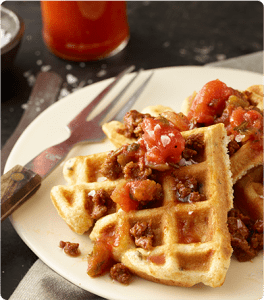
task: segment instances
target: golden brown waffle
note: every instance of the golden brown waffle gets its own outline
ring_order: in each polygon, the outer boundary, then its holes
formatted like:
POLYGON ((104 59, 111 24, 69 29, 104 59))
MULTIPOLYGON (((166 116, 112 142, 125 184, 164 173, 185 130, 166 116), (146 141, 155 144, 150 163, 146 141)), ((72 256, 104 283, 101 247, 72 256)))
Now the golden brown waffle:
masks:
POLYGON ((237 182, 234 186, 234 205, 244 214, 249 216, 253 221, 259 220, 263 220, 263 165, 260 165, 248 171, 248 173, 239 180, 237 182))
MULTIPOLYGON (((177 168, 162 174, 160 182, 162 186, 164 195, 163 200, 158 207, 126 212, 117 208, 116 213, 110 214, 98 220, 95 224, 90 236, 93 241, 99 240, 107 235, 115 235, 117 242, 113 247, 113 255, 115 260, 121 262, 134 273, 149 280, 165 284, 189 287, 201 282, 212 287, 221 286, 224 282, 232 251, 229 233, 227 227, 227 213, 232 207, 232 185, 229 161, 227 153, 227 139, 226 132, 222 123, 206 128, 201 128, 181 133, 185 138, 193 134, 199 133, 203 135, 205 147, 202 159, 197 163, 177 168), (186 203, 179 202, 173 189, 175 177, 180 177, 184 175, 196 177, 202 191, 206 197, 205 201, 186 203), (130 233, 130 229, 139 221, 151 222, 154 235, 154 242, 151 248, 147 250, 136 246, 130 233)), ((67 165, 65 174, 69 182, 74 182, 78 185, 73 171, 67 172, 67 165)), ((77 169, 76 162, 82 160, 82 166, 86 158, 81 158, 70 164, 72 170, 77 169)), ((82 172, 86 173, 90 171, 80 168, 82 172)), ((98 175, 98 170, 92 170, 93 173, 98 175)), ((102 182, 107 186, 109 181, 102 182)), ((77 178, 85 178, 79 174, 77 178)))
MULTIPOLYGON (((100 169, 106 158, 108 153, 100 153, 88 156, 78 156, 67 161, 64 165, 63 172, 65 180, 68 182, 68 186, 61 185, 53 187, 51 191, 51 199, 59 214, 73 231, 79 234, 82 234, 89 230, 96 220, 91 217, 91 213, 93 209, 93 205, 89 196, 89 193, 103 189, 110 195, 119 181, 99 181, 104 180, 98 172, 100 169)), ((112 212, 113 208, 108 206, 108 213, 112 212)))

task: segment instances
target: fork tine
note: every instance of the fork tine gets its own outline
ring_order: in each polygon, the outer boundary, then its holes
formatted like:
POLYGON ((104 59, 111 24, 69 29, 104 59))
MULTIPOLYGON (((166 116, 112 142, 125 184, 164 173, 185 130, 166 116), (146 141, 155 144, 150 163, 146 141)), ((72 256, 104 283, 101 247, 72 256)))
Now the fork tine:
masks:
POLYGON ((154 71, 152 71, 150 75, 148 77, 141 85, 136 91, 130 98, 119 110, 113 118, 110 119, 113 120, 122 121, 124 116, 127 111, 129 111, 139 97, 143 91, 154 74, 154 71))
POLYGON ((89 103, 89 105, 80 112, 71 122, 67 125, 70 130, 74 130, 80 123, 86 120, 88 116, 93 110, 100 102, 113 88, 124 76, 126 74, 132 72, 135 68, 134 64, 120 73, 113 82, 106 87, 93 101, 89 103))
POLYGON ((98 124, 100 123, 106 118, 108 113, 111 112, 112 109, 119 100, 123 95, 125 92, 132 84, 135 80, 141 73, 143 70, 144 69, 140 69, 132 79, 113 100, 109 103, 107 107, 100 112, 93 120, 94 122, 95 120, 98 124))

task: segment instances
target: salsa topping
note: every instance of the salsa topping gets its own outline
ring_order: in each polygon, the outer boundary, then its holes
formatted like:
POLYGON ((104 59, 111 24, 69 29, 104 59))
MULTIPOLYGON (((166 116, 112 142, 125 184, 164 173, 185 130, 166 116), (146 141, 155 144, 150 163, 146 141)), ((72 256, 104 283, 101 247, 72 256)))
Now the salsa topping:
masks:
POLYGON ((226 102, 231 95, 235 95, 240 97, 240 92, 229 87, 226 84, 219 80, 214 80, 205 84, 195 97, 191 106, 190 111, 188 114, 188 119, 207 126, 213 124, 215 117, 221 115, 225 107, 226 102))
POLYGON ((128 145, 124 145, 118 149, 109 153, 100 171, 102 175, 111 180, 116 180, 123 174, 125 179, 140 179, 144 180, 151 177, 153 174, 153 170, 163 171, 169 169, 171 164, 177 163, 181 160, 183 151, 185 147, 185 140, 178 129, 164 117, 157 118, 145 117, 141 123, 142 135, 138 141, 128 145))
POLYGON ((227 85, 219 80, 207 82, 195 97, 191 106, 188 118, 192 125, 196 127, 206 126, 218 123, 222 123, 226 126, 227 133, 231 138, 232 143, 229 147, 230 151, 230 155, 234 154, 242 145, 244 143, 249 140, 254 141, 254 147, 261 149, 263 148, 262 144, 263 136, 263 114, 261 110, 254 106, 250 98, 251 93, 247 91, 243 92, 238 91, 226 86, 227 85))
POLYGON ((152 180, 146 179, 148 180, 140 180, 127 182, 125 183, 121 183, 116 187, 111 196, 112 200, 116 203, 120 205, 120 206, 124 211, 128 212, 132 210, 136 210, 145 205, 149 202, 155 200, 159 201, 162 197, 163 194, 161 185, 152 180))
POLYGON ((115 262, 112 256, 112 253, 111 248, 108 243, 107 243, 103 240, 99 240, 94 243, 92 252, 88 257, 88 265, 87 274, 92 277, 97 277, 102 275, 109 271, 115 262))
POLYGON ((162 119, 145 118, 142 123, 143 135, 139 142, 142 148, 145 148, 145 159, 147 163, 149 162, 153 166, 161 164, 170 163, 176 163, 180 161, 182 152, 185 146, 185 141, 180 132, 177 128, 165 119, 161 118, 162 119))
MULTIPOLYGON (((260 140, 263 135, 263 117, 261 113, 253 109, 245 109, 241 107, 237 107, 232 113, 230 117, 230 125, 227 129, 232 134, 236 137, 238 137, 238 135, 242 135, 245 137, 242 137, 241 141, 245 141, 249 139, 254 140, 260 140)), ((240 141, 236 139, 237 143, 238 142, 240 141)))

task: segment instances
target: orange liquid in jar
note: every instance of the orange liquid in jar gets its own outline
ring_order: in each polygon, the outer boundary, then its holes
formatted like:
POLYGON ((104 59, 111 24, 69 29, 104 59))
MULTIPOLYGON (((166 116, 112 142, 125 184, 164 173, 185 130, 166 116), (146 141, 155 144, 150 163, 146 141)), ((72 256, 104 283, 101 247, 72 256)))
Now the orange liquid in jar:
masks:
POLYGON ((42 32, 45 43, 50 50, 57 56, 67 60, 78 61, 90 61, 102 59, 114 55, 123 49, 127 44, 129 37, 129 30, 126 12, 126 5, 125 1, 41 1, 43 28, 42 32))

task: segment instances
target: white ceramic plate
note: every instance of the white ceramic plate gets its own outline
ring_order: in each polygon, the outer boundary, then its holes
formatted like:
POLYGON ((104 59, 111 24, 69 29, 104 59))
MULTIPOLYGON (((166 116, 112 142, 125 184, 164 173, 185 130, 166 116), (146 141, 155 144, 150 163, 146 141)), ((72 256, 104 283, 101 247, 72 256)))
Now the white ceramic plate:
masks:
MULTIPOLYGON (((62 165, 43 181, 41 187, 33 197, 24 204, 11 216, 11 220, 18 234, 39 258, 55 271, 76 285, 84 289, 108 299, 137 299, 178 300, 201 299, 206 300, 223 299, 256 300, 261 298, 263 294, 262 267, 262 257, 261 253, 251 262, 239 263, 233 258, 223 286, 215 289, 199 284, 191 288, 186 288, 167 286, 151 282, 135 277, 133 282, 127 287, 111 280, 108 275, 94 279, 90 278, 86 273, 87 268, 86 255, 91 252, 92 248, 88 235, 80 236, 71 231, 57 213, 51 202, 49 194, 52 187, 59 184, 66 184, 62 175, 62 165), (58 246, 60 240, 75 242, 79 242, 82 255, 77 258, 72 258, 65 255, 58 246)), ((157 69, 149 84, 133 108, 141 111, 145 106, 161 104, 172 107, 175 111, 180 112, 182 101, 195 90, 197 91, 207 82, 215 79, 219 79, 235 89, 243 90, 254 84, 262 84, 262 75, 238 70, 203 67, 172 67, 157 69)), ((23 165, 46 148, 60 142, 69 136, 65 125, 113 79, 109 79, 84 88, 66 97, 53 105, 41 114, 25 131, 21 136, 12 151, 7 162, 5 172, 17 164, 23 165)), ((109 150, 114 148, 108 140, 101 143, 78 146, 69 153, 67 159, 79 155, 86 155, 109 150)), ((150 71, 144 71, 137 83, 146 78, 150 71)), ((130 74, 123 80, 123 84, 134 75, 130 74)), ((115 91, 122 88, 121 82, 115 91)))

